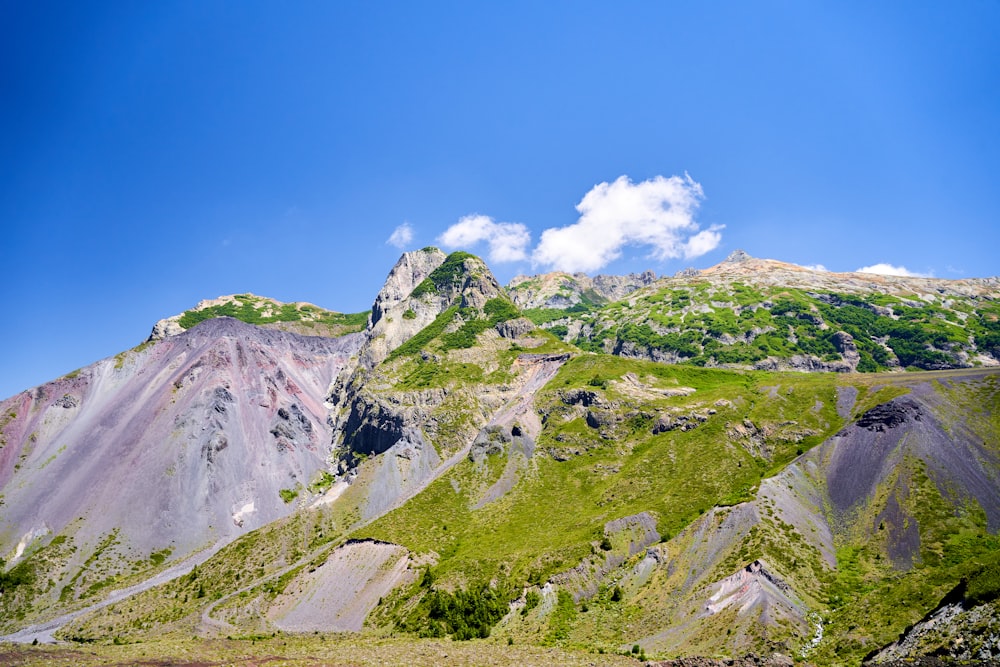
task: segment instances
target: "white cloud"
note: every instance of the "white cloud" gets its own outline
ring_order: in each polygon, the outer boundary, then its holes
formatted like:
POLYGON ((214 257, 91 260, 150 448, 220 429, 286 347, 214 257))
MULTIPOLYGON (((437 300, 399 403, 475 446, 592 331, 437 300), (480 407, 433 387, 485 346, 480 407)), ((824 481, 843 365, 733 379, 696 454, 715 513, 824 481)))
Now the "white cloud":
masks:
POLYGON ((860 268, 855 271, 859 273, 868 273, 893 276, 912 277, 933 277, 929 274, 919 273, 910 271, 903 266, 896 266, 886 263, 878 263, 873 265, 860 268))
POLYGON ((410 244, 413 239, 413 227, 407 222, 405 222, 396 228, 385 243, 401 249, 410 244))
POLYGON ((621 256, 622 248, 627 245, 652 246, 651 257, 658 260, 698 257, 716 248, 721 240, 720 225, 701 231, 693 216, 704 196, 701 185, 686 175, 667 178, 660 176, 638 183, 632 183, 627 176, 622 176, 612 183, 599 183, 587 193, 576 207, 580 214, 579 220, 572 225, 545 230, 532 256, 533 263, 568 272, 590 272, 598 270, 621 256))
POLYGON ((813 271, 822 272, 828 272, 828 269, 824 265, 820 264, 815 264, 813 265, 799 265, 802 267, 813 271))
POLYGON ((440 243, 449 248, 470 248, 483 241, 489 244, 489 260, 497 263, 521 261, 527 259, 527 247, 532 239, 530 233, 525 225, 518 223, 496 222, 486 215, 470 215, 462 218, 437 238, 440 243))

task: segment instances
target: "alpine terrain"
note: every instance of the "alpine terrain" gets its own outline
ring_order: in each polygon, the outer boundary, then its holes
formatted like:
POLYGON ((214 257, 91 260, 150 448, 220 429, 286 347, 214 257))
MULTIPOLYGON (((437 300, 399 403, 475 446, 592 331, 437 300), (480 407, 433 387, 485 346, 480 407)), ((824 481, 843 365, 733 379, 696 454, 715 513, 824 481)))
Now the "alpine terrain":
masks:
POLYGON ((147 342, 0 402, 0 633, 0 660, 65 664, 110 661, 244 662, 281 655, 293 664, 553 664, 770 664, 861 665, 929 658, 941 663, 1000 659, 1000 278, 953 280, 823 272, 736 252, 713 268, 659 278, 651 272, 620 277, 557 273, 516 278, 505 288, 473 254, 427 248, 402 255, 367 313, 347 314, 245 294, 218 298, 156 323, 147 342))

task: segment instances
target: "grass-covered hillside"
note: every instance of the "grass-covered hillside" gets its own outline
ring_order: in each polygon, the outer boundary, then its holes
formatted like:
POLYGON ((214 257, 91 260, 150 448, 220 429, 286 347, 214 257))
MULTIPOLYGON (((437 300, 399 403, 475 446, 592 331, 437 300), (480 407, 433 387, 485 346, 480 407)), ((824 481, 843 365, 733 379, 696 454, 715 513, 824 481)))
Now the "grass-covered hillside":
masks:
POLYGON ((302 334, 332 337, 363 330, 368 318, 368 312, 348 314, 330 311, 308 303, 283 303, 272 299, 251 294, 238 294, 200 302, 197 306, 169 319, 177 323, 181 330, 186 330, 205 320, 221 317, 231 317, 248 323, 302 334))
MULTIPOLYGON (((938 369, 976 366, 1000 361, 1000 284, 988 281, 967 285, 954 280, 896 279, 858 274, 830 274, 749 258, 724 264, 712 270, 689 272, 636 290, 622 300, 609 303, 588 291, 574 296, 565 284, 560 286, 566 294, 561 307, 530 308, 524 312, 532 321, 582 349, 693 365, 871 372, 898 369, 938 369)), ((514 291, 530 292, 539 280, 518 282, 514 291)))

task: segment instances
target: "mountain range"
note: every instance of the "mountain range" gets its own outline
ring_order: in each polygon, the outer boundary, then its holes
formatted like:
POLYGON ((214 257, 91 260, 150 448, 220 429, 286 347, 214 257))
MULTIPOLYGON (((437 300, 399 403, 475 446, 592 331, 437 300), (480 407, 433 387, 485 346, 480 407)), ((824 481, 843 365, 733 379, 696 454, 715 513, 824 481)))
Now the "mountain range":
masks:
POLYGON ((0 402, 0 630, 9 639, 132 645, 173 637, 353 636, 413 643, 468 640, 486 647, 549 647, 590 656, 626 656, 677 663, 755 655, 772 664, 849 664, 913 659, 992 660, 1000 651, 1000 278, 952 280, 825 272, 736 252, 717 266, 659 278, 651 272, 620 277, 557 273, 516 278, 504 288, 479 257, 427 248, 402 255, 366 313, 345 314, 245 293, 212 300, 156 323, 148 340, 133 348, 0 402))

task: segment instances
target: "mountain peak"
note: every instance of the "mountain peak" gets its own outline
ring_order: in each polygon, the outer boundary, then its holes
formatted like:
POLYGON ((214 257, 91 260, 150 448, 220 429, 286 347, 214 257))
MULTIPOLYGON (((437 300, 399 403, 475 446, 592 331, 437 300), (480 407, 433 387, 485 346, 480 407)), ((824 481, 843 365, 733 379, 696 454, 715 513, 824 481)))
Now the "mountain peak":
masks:
POLYGON ((396 348, 432 322, 442 313, 453 306, 482 309, 489 300, 502 295, 502 289, 488 266, 479 257, 459 250, 448 255, 436 248, 429 247, 419 251, 404 253, 389 275, 373 306, 367 342, 361 356, 364 365, 370 368, 382 361, 396 348))
POLYGON ((736 249, 728 255, 724 262, 725 263, 739 263, 754 259, 753 257, 741 249, 736 249))
POLYGON ((373 325, 380 321, 386 312, 394 306, 409 296, 411 292, 445 261, 447 257, 442 251, 434 247, 427 247, 420 250, 403 253, 390 271, 383 286, 377 295, 372 308, 371 323, 373 325))

